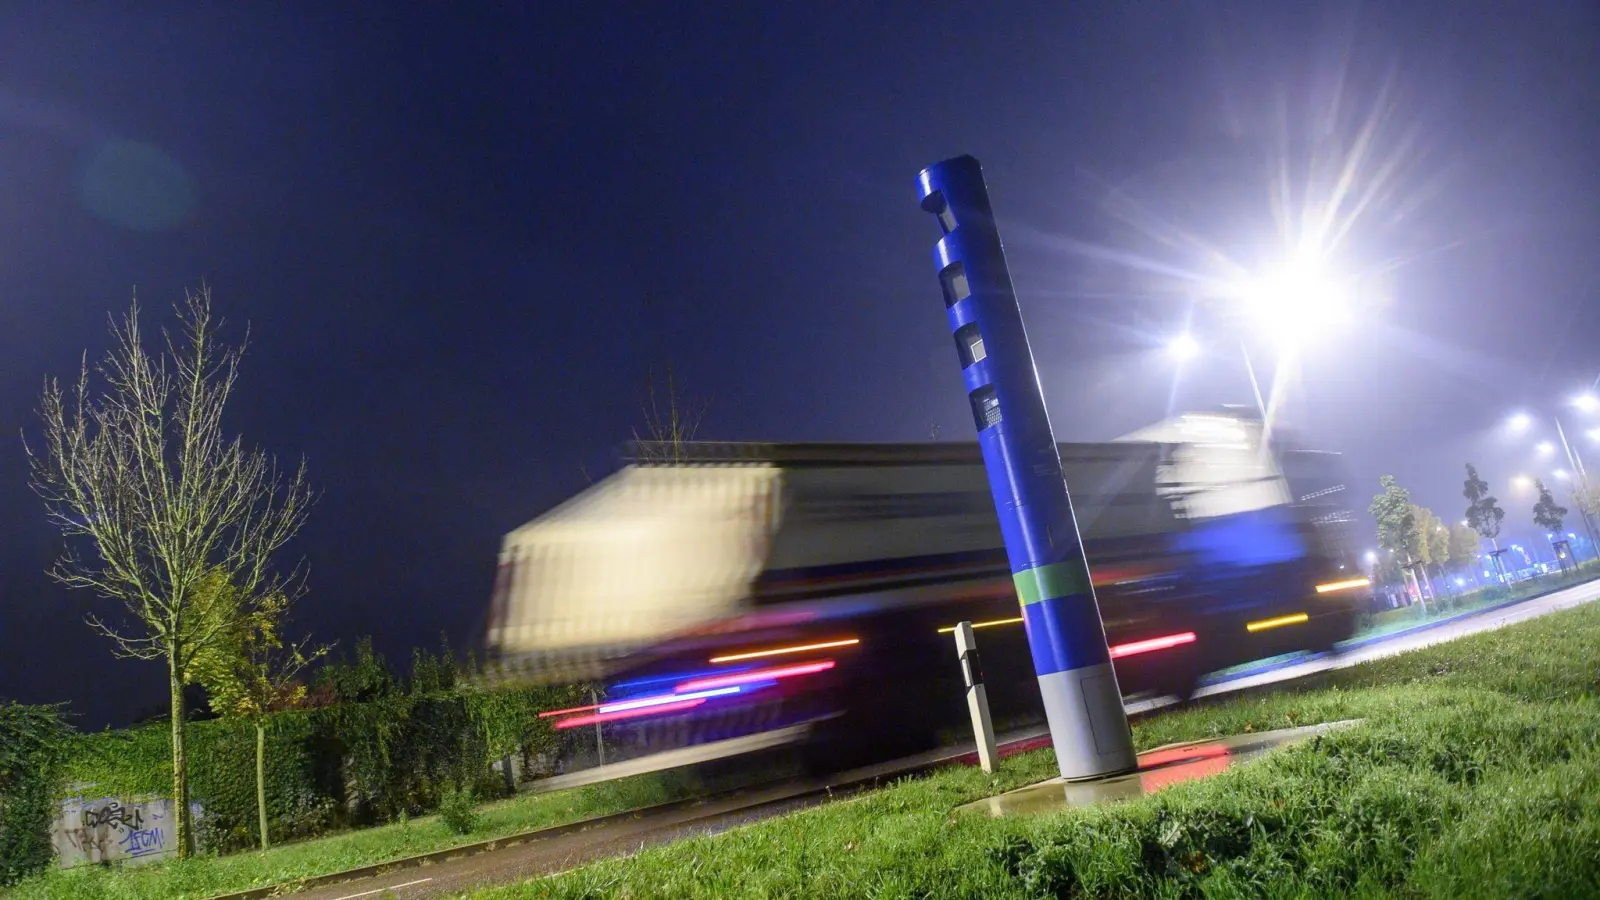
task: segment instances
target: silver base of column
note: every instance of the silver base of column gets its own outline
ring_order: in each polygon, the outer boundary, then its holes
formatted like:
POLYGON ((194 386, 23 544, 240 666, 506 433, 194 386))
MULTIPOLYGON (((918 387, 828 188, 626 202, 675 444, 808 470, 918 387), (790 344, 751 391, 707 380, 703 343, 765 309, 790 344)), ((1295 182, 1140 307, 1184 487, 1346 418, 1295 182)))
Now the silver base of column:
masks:
POLYGON ((1038 676, 1045 710, 1062 777, 1069 781, 1103 777, 1134 770, 1138 764, 1113 666, 1105 664, 1038 676))

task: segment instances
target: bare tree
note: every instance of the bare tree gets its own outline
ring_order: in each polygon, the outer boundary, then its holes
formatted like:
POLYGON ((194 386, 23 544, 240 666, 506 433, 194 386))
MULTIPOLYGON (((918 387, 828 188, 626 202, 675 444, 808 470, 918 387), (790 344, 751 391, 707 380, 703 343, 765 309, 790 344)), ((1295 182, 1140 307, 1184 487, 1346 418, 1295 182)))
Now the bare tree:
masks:
POLYGON ((313 498, 305 479, 304 461, 293 473, 281 472, 274 458, 223 433, 223 411, 234 389, 244 344, 232 349, 218 342, 220 323, 213 315, 209 288, 201 287, 176 308, 182 327, 153 354, 142 336, 136 299, 123 319, 110 322, 114 345, 98 366, 90 367, 86 354, 74 389, 47 378, 39 413, 43 423, 42 450, 28 449, 32 487, 45 501, 48 516, 66 538, 64 551, 49 573, 57 582, 120 604, 128 615, 118 622, 91 613, 88 624, 111 640, 115 657, 166 661, 170 691, 173 796, 179 856, 193 853, 193 825, 189 811, 183 687, 203 653, 235 638, 264 604, 298 595, 304 583, 302 565, 283 575, 272 567, 273 556, 299 531, 313 498), (232 593, 203 589, 209 576, 232 586, 232 593))
POLYGON ((693 440, 705 411, 706 403, 686 399, 679 388, 673 366, 666 366, 666 383, 664 389, 658 387, 654 369, 650 372, 643 408, 643 435, 637 428, 634 432, 636 454, 640 460, 648 462, 680 462, 684 455, 684 445, 693 440))

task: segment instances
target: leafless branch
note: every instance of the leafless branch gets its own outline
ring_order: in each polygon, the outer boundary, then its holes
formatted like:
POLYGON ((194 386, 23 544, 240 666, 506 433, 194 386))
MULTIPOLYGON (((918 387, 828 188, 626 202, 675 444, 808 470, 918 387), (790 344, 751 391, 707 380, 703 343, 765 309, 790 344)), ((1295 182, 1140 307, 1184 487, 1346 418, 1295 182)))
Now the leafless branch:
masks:
POLYGON ((642 460, 654 462, 678 462, 683 458, 685 445, 694 439, 706 409, 705 402, 686 400, 678 386, 674 368, 669 365, 666 369, 666 384, 664 390, 658 387, 654 370, 650 372, 643 408, 643 435, 636 429, 634 433, 636 452, 642 460))
POLYGON ((125 316, 111 319, 112 348, 96 366, 83 359, 76 383, 69 390, 53 379, 46 381, 38 412, 43 425, 39 449, 27 444, 31 486, 45 502, 47 517, 66 537, 65 549, 48 573, 60 583, 120 603, 131 627, 113 627, 97 614, 90 617, 90 627, 112 640, 117 655, 145 659, 171 656, 181 674, 192 658, 231 626, 195 612, 195 587, 207 573, 218 567, 246 599, 236 614, 246 617, 264 597, 296 594, 303 586, 303 565, 284 573, 274 568, 274 557, 298 532, 313 501, 303 460, 292 473, 281 472, 272 456, 225 434, 223 413, 235 387, 243 348, 221 345, 209 288, 203 286, 175 308, 182 326, 153 351, 144 339, 136 299, 125 316))

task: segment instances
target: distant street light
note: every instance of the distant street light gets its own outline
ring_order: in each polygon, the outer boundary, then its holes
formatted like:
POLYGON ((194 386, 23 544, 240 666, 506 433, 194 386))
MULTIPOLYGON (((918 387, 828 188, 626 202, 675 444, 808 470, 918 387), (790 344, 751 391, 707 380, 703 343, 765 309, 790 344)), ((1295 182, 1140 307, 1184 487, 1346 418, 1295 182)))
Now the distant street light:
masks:
MULTIPOLYGON (((1241 339, 1239 346, 1262 426, 1262 446, 1264 452, 1270 427, 1267 410, 1248 348, 1241 339)), ((1168 342, 1167 349, 1170 356, 1180 364, 1198 356, 1202 349, 1198 341, 1191 334, 1185 333, 1168 342)))
POLYGON ((1529 476, 1523 475, 1517 475, 1512 478, 1512 483, 1513 487, 1519 490, 1524 490, 1531 489, 1533 485, 1533 480, 1529 476))
MULTIPOLYGON (((1558 415, 1550 414, 1549 418, 1553 424, 1568 463, 1566 469, 1556 469, 1553 473, 1555 478, 1576 483, 1576 487, 1587 494, 1591 491, 1586 469, 1582 457, 1567 439, 1565 429, 1558 415)), ((1521 434, 1531 428, 1535 421, 1527 411, 1518 411, 1507 418, 1507 426, 1512 433, 1521 434)), ((1586 414, 1600 409, 1600 398, 1590 391, 1573 398, 1569 404, 1586 414)), ((1596 530, 1588 510, 1580 508, 1580 513, 1591 541, 1600 544, 1596 537, 1596 530)), ((1539 456, 1551 456, 1555 451, 1555 443, 1544 439, 1535 446, 1539 456)), ((1591 439, 1600 441, 1600 428, 1593 428, 1587 432, 1591 439)), ((1522 487, 1529 481, 1525 476, 1519 476, 1512 484, 1522 487)))

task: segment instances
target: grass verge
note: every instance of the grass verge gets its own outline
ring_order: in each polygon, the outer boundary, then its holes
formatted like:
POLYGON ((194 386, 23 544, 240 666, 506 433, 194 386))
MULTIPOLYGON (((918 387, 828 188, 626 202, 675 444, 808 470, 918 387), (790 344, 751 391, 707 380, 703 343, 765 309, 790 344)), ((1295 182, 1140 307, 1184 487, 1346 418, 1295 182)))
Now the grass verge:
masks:
POLYGON ((461 836, 448 829, 437 815, 273 847, 265 853, 249 852, 132 868, 85 867, 68 871, 52 870, 0 892, 6 900, 42 900, 48 898, 105 897, 191 900, 320 875, 677 800, 698 793, 701 786, 691 778, 670 773, 654 773, 547 794, 522 795, 482 806, 473 833, 461 836))
POLYGON ((933 897, 970 898, 1117 897, 1600 897, 1600 605, 1592 605, 1325 675, 1292 690, 1208 704, 1143 720, 1134 731, 1139 746, 1360 717, 1366 724, 1316 739, 1206 780, 1176 786, 1141 801, 1031 818, 995 819, 952 812, 961 803, 1054 774, 1047 750, 1008 760, 993 779, 974 769, 948 770, 851 800, 577 869, 564 875, 475 892, 474 900, 534 898, 933 897))
POLYGON ((1370 616, 1352 640, 1364 640, 1456 617, 1490 607, 1516 602, 1592 580, 1600 574, 1600 565, 1587 560, 1569 573, 1552 573, 1504 586, 1492 585, 1466 590, 1456 594, 1445 593, 1428 603, 1426 609, 1420 604, 1380 611, 1370 616))

